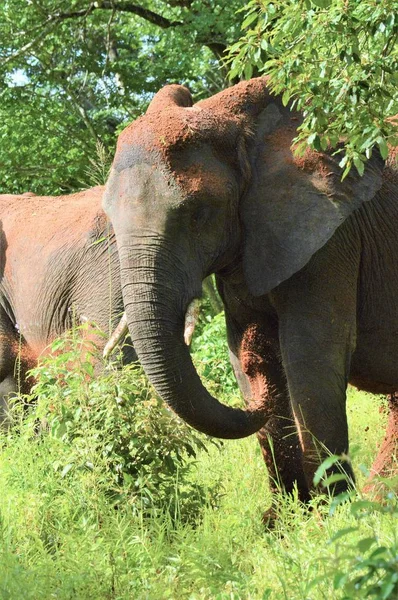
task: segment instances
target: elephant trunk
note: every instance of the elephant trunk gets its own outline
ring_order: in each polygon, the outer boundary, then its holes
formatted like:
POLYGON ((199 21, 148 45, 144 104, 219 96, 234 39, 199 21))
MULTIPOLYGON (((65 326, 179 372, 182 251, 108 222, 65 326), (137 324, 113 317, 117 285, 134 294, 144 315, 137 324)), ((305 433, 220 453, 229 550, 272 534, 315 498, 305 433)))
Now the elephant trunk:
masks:
POLYGON ((155 252, 150 256, 142 245, 119 247, 123 297, 131 338, 141 363, 149 379, 162 398, 176 414, 197 430, 212 436, 228 439, 245 437, 259 430, 265 423, 267 415, 262 404, 253 402, 244 410, 226 406, 210 395, 202 383, 192 363, 188 347, 184 341, 184 321, 185 313, 193 298, 188 298, 183 288, 182 281, 176 285, 171 262, 167 265, 164 257, 155 252))

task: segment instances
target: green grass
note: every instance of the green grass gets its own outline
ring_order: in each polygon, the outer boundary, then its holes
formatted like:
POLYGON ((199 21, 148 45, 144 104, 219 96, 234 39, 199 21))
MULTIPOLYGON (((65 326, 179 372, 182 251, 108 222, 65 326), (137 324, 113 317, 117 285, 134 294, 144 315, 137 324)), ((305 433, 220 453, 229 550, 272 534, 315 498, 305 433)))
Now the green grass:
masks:
MULTIPOLYGON (((305 511, 294 499, 281 499, 279 517, 273 530, 267 532, 261 524, 261 514, 270 504, 266 473, 255 437, 224 443, 221 448, 207 443, 207 451, 198 449, 195 461, 181 482, 178 469, 173 475, 174 486, 169 493, 174 495, 173 511, 155 508, 149 516, 147 504, 141 506, 130 492, 116 501, 108 483, 114 480, 105 473, 110 463, 102 457, 93 457, 94 467, 65 469, 73 447, 61 436, 51 435, 48 427, 39 435, 31 428, 23 426, 20 432, 2 436, 0 455, 0 600, 50 599, 117 600, 181 600, 300 600, 374 598, 396 598, 394 588, 398 575, 397 516, 393 499, 387 500, 386 506, 365 504, 344 504, 336 507, 333 516, 328 515, 330 502, 314 500, 312 512, 305 511), (182 488, 192 490, 196 486, 202 491, 201 504, 193 503, 193 517, 188 520, 178 508, 182 488), (370 586, 386 575, 391 576, 390 586, 367 597, 370 586), (375 568, 371 553, 384 546, 387 551, 379 553, 385 564, 375 568), (351 584, 357 570, 365 577, 355 590, 351 584)), ((369 468, 383 435, 386 416, 381 399, 350 390, 348 408, 355 469, 360 489, 366 478, 359 467, 369 468)), ((88 435, 87 448, 98 451, 98 443, 88 435)))

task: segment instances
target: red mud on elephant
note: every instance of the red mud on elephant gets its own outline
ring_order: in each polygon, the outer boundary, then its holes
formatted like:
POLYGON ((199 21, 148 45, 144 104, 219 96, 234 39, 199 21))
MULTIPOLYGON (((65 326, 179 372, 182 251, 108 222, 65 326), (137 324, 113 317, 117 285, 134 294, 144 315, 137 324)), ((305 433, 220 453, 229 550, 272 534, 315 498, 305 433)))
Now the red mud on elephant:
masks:
MULTIPOLYGON (((120 284, 119 261, 112 227, 101 207, 103 188, 98 187, 76 194, 58 197, 40 197, 30 193, 19 196, 0 195, 1 234, 0 255, 0 392, 2 408, 1 420, 5 418, 7 410, 7 396, 20 390, 26 393, 30 388, 33 380, 25 381, 26 372, 36 365, 40 356, 49 351, 48 345, 66 330, 85 321, 92 321, 106 333, 116 326, 124 310, 120 284)), ((105 344, 105 340, 88 327, 85 334, 87 342, 94 341, 101 347, 105 344)), ((136 356, 126 350, 126 362, 136 356)))
MULTIPOLYGON (((188 89, 177 85, 166 86, 155 96, 146 114, 122 132, 104 197, 104 208, 114 227, 121 264, 123 298, 131 336, 144 369, 161 396, 175 412, 198 430, 224 438, 241 437, 257 431, 273 487, 292 493, 296 485, 300 499, 308 500, 313 489, 313 475, 322 459, 329 454, 347 455, 349 448, 346 400, 347 382, 369 379, 367 386, 382 383, 387 390, 398 390, 398 308, 395 301, 398 282, 397 252, 398 194, 396 182, 375 150, 361 178, 354 168, 343 181, 338 157, 329 152, 307 151, 303 157, 295 157, 291 145, 302 117, 284 106, 280 98, 271 94, 265 77, 236 85, 194 105, 188 89), (227 407, 209 394, 198 377, 183 341, 183 324, 188 307, 200 296, 203 278, 214 272, 224 305, 231 360, 248 407, 239 411, 227 407)), ((344 491, 354 478, 351 464, 344 460, 329 471, 344 470, 348 479, 335 485, 334 492, 344 491)), ((386 464, 388 451, 383 449, 375 464, 386 464)), ((394 417, 387 438, 397 438, 394 417)))

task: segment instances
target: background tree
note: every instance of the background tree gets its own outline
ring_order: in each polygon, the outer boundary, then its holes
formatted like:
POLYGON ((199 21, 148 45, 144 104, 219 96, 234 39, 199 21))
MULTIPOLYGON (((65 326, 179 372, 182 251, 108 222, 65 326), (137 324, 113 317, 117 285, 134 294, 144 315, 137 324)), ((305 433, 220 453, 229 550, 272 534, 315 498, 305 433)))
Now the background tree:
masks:
POLYGON ((397 130, 398 95, 398 0, 251 0, 244 9, 246 16, 242 26, 245 34, 230 49, 231 77, 242 76, 249 78, 254 71, 268 74, 274 92, 282 93, 283 102, 303 111, 304 119, 297 138, 299 152, 310 146, 316 150, 335 148, 343 139, 345 152, 340 163, 346 175, 353 164, 362 175, 365 162, 376 145, 384 158, 388 157, 388 145, 398 145, 397 130))
POLYGON ((304 150, 308 145, 319 150, 345 140, 346 153, 340 162, 346 171, 353 165, 360 171, 375 145, 386 157, 389 145, 396 145, 396 128, 398 68, 398 0, 253 0, 243 8, 238 0, 97 0, 4 0, 0 17, 0 192, 32 191, 52 194, 72 191, 91 184, 93 179, 87 174, 100 147, 112 154, 117 134, 124 125, 143 111, 153 94, 165 83, 182 82, 190 87, 196 98, 216 92, 227 84, 226 49, 230 46, 229 60, 232 80, 268 72, 274 91, 283 94, 283 100, 304 111, 305 120, 298 136, 298 148, 304 150))
POLYGON ((4 0, 0 18, 0 193, 30 191, 53 194, 78 189, 90 183, 87 170, 96 154, 99 140, 112 154, 117 134, 126 123, 139 115, 157 90, 166 83, 181 82, 189 86, 196 98, 216 92, 227 84, 227 70, 221 60, 228 45, 238 39, 243 15, 235 13, 242 4, 237 0, 141 0, 137 2, 122 1, 54 0, 4 0))

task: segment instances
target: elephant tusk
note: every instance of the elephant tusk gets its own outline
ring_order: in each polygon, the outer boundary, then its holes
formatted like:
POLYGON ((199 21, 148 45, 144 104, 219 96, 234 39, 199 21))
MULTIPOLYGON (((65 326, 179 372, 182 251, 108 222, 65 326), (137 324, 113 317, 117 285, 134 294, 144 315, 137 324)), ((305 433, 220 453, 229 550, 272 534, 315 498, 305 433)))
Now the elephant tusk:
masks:
POLYGON ((200 302, 198 299, 194 299, 189 305, 185 317, 184 334, 184 338, 185 344, 189 346, 192 340, 192 337, 194 332, 195 326, 198 320, 200 311, 200 302))
POLYGON ((122 316, 120 321, 111 335, 103 350, 103 358, 108 358, 111 353, 116 346, 127 332, 128 331, 128 327, 126 313, 124 312, 122 316))

